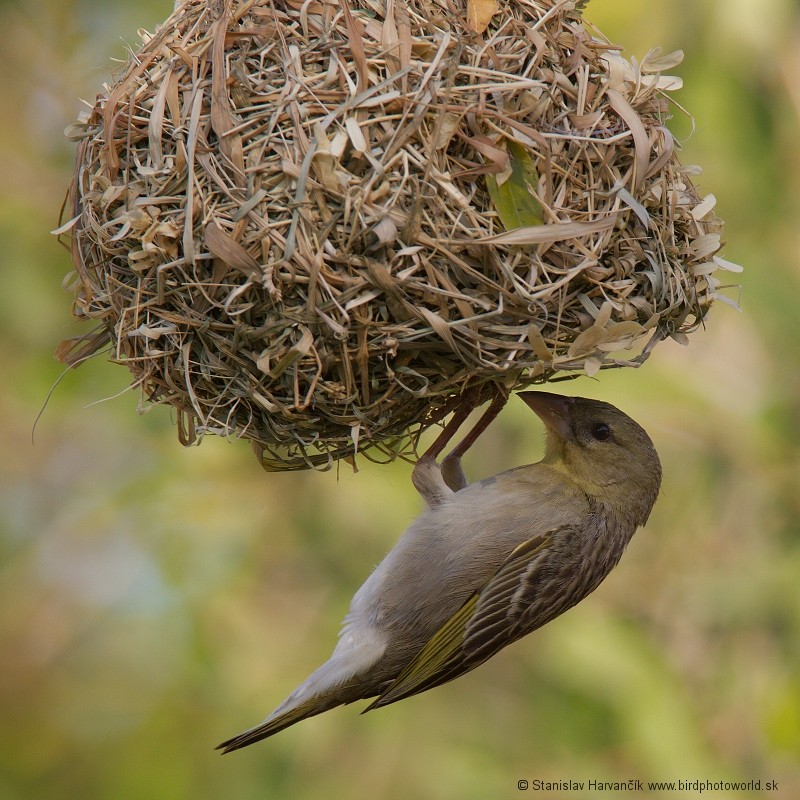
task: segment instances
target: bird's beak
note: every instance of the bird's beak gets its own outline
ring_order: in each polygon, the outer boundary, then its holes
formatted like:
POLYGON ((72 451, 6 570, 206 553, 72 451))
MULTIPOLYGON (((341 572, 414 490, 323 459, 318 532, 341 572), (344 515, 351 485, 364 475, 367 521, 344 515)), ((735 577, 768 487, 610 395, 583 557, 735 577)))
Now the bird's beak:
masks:
POLYGON ((573 398, 552 393, 536 391, 518 392, 519 397, 536 413, 546 426, 564 440, 573 438, 571 419, 571 409, 573 398))

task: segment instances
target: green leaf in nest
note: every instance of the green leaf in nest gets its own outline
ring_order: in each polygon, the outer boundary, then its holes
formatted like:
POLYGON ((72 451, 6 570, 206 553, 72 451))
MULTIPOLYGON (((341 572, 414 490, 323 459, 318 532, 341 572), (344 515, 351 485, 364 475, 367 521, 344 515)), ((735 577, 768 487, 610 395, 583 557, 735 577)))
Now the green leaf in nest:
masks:
POLYGON ((486 182, 491 199, 506 230, 539 225, 544 224, 542 207, 534 192, 538 182, 538 176, 532 157, 521 144, 512 140, 508 140, 509 166, 505 172, 498 175, 486 174, 486 182))

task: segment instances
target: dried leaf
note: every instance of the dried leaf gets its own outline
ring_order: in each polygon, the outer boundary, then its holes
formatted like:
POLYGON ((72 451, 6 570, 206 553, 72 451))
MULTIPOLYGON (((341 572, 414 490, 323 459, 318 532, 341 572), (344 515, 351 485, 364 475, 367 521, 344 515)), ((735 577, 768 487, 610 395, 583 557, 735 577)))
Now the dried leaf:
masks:
POLYGON ((628 126, 633 138, 635 151, 635 171, 632 189, 635 190, 638 184, 646 175, 651 147, 647 132, 639 114, 621 92, 614 89, 609 89, 607 95, 612 108, 628 126))
POLYGON ((227 157, 232 168, 232 178, 237 186, 242 187, 246 185, 242 139, 240 134, 235 131, 235 123, 231 110, 227 81, 228 75, 225 46, 228 19, 226 14, 222 14, 214 25, 212 52, 213 65, 210 119, 212 128, 218 137, 220 151, 227 157))
POLYGON ((401 60, 399 56, 399 47, 400 41, 397 26, 395 20, 395 4, 394 0, 388 0, 386 8, 386 16, 383 22, 381 33, 381 43, 386 54, 386 59, 387 71, 391 74, 396 73, 401 66, 401 60))
POLYGON ((688 346, 689 342, 688 336, 682 332, 677 331, 672 333, 670 337, 679 344, 683 346, 688 346))
POLYGON ((74 217, 62 225, 55 229, 50 231, 50 234, 53 235, 58 236, 72 229, 81 218, 79 214, 78 216, 74 217))
POLYGON ((451 331, 445 320, 439 315, 423 306, 418 306, 414 308, 424 320, 431 326, 432 330, 440 336, 450 347, 455 352, 459 352, 451 331))
POLYGON ((494 245, 498 244, 517 245, 552 243, 608 230, 614 227, 617 215, 611 214, 609 216, 590 222, 577 222, 555 223, 526 227, 493 236, 489 236, 476 240, 476 243, 494 245))
POLYGON ((740 265, 715 255, 713 258, 714 264, 718 267, 734 273, 739 273, 743 272, 743 267, 740 265))
POLYGON ((720 301, 737 311, 741 313, 742 310, 739 302, 728 296, 724 294, 715 291, 712 295, 714 301, 720 301))
POLYGON ((445 149, 448 145, 453 135, 458 128, 461 120, 461 115, 450 112, 445 112, 440 115, 437 121, 435 129, 435 137, 433 143, 434 149, 438 150, 445 149))
POLYGON ((265 348, 256 360, 256 365, 259 370, 265 374, 269 375, 272 352, 269 348, 265 348))
POLYGON ((64 134, 67 139, 73 142, 77 142, 87 137, 89 129, 85 123, 76 122, 71 124, 64 129, 64 134))
POLYGON ((657 47, 650 50, 641 61, 640 68, 643 73, 659 73, 676 67, 681 64, 684 58, 684 52, 681 50, 677 50, 665 55, 661 55, 662 49, 657 47))
POLYGON ((577 357, 587 355, 594 352, 598 346, 606 341, 607 337, 606 331, 601 327, 593 324, 591 327, 585 330, 578 335, 568 349, 568 355, 571 357, 577 357))
POLYGON ((56 360, 71 367, 76 367, 108 344, 110 340, 109 331, 101 330, 63 340, 56 348, 54 355, 56 360))
MULTIPOLYGON (((478 136, 466 139, 476 151, 486 158, 489 162, 481 172, 484 173, 496 173, 508 170, 509 166, 509 153, 486 136, 478 136)), ((465 174, 477 174, 476 170, 468 170, 465 174)))
POLYGON ((356 118, 350 115, 345 121, 345 128, 350 139, 354 151, 356 155, 362 155, 368 151, 369 147, 363 134, 356 118))
POLYGON ((467 11, 467 24, 468 30, 479 34, 483 33, 488 26, 491 19, 499 9, 499 3, 495 0, 468 0, 467 11))
POLYGON ((130 336, 139 335, 151 340, 156 340, 166 334, 173 333, 177 330, 177 326, 173 323, 165 322, 158 326, 150 326, 142 324, 132 331, 127 334, 130 336))
MULTIPOLYGON (((359 440, 361 431, 361 423, 356 422, 351 425, 351 439, 353 443, 354 449, 354 455, 358 453, 359 440)), ((355 460, 353 458, 352 463, 351 461, 354 470, 357 471, 355 460)))
POLYGON ((360 295, 352 299, 345 304, 344 309, 348 312, 359 306, 369 302, 382 293, 377 290, 371 290, 360 295))
POLYGON ((613 312, 613 304, 609 301, 603 302, 598 311, 594 324, 595 326, 605 328, 610 319, 613 312))
POLYGON ((719 233, 709 233, 701 236, 695 239, 691 242, 691 247, 694 253, 694 259, 700 260, 713 255, 720 249, 721 243, 721 237, 719 233))
POLYGON ((342 185, 337 174, 337 167, 340 159, 332 153, 332 144, 321 124, 317 122, 314 126, 314 137, 316 148, 312 157, 311 167, 317 179, 326 189, 337 192, 341 190, 342 185))
POLYGON ((616 323, 609 325, 606 329, 607 336, 609 341, 617 341, 628 338, 641 336, 645 331, 645 328, 636 321, 631 320, 616 323))
POLYGON ((309 352, 314 344, 314 337, 310 330, 300 325, 301 333, 301 337, 280 359, 276 365, 270 370, 270 377, 274 379, 278 377, 290 366, 309 352))
POLYGON ((588 357, 584 364, 584 372, 588 377, 592 377, 602 368, 602 359, 595 357, 588 357))
POLYGON ((718 265, 712 260, 693 264, 690 267, 692 275, 696 277, 701 276, 707 276, 713 274, 718 269, 718 265))
POLYGON ((251 278, 258 280, 261 276, 261 267, 251 254, 213 221, 206 226, 204 233, 204 241, 210 253, 232 267, 236 268, 251 278))
POLYGON ((397 239, 398 231, 396 225, 389 216, 385 216, 371 228, 371 232, 377 237, 378 241, 381 245, 387 245, 392 243, 397 239))
POLYGON ((539 328, 535 324, 530 324, 528 328, 528 339, 533 351, 538 357, 544 361, 553 361, 553 354, 546 342, 539 328))
POLYGON ((716 197, 712 194, 708 194, 700 203, 691 210, 692 217, 696 220, 700 220, 712 211, 716 204, 716 197))
POLYGON ((651 225, 650 217, 645 207, 632 196, 624 187, 620 181, 612 189, 622 201, 635 213, 646 229, 650 229, 651 225))

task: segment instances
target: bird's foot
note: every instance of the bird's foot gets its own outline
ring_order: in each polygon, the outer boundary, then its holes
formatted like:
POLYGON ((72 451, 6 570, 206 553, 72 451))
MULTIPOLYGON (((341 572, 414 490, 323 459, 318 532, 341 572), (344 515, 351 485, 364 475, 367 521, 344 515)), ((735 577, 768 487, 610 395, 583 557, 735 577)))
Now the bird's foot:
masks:
POLYGON ((461 456, 454 453, 450 453, 441 461, 440 470, 445 483, 454 493, 464 488, 469 484, 461 464, 461 456))
POLYGON ((412 472, 412 482, 415 488, 423 498, 429 507, 433 508, 443 503, 455 492, 444 480, 441 467, 433 456, 426 452, 416 463, 412 472))

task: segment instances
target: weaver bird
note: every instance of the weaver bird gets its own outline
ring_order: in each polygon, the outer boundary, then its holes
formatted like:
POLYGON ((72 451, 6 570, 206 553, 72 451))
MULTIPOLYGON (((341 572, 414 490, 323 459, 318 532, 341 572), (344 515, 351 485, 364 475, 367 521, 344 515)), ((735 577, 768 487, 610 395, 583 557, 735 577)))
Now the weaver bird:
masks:
MULTIPOLYGON (((460 457, 506 400, 496 401, 465 440, 440 465, 436 459, 455 430, 449 425, 413 469, 413 483, 429 505, 354 595, 333 654, 262 723, 218 746, 224 753, 254 743, 306 718, 360 699, 376 698, 366 710, 381 707, 447 682, 477 667, 505 647, 552 620, 590 594, 614 568, 636 529, 646 522, 660 489, 661 465, 650 438, 638 424, 609 403, 530 390, 519 395, 547 426, 544 459, 468 485, 460 466, 460 457)), ((470 412, 467 407, 456 414, 456 428, 470 412)))

